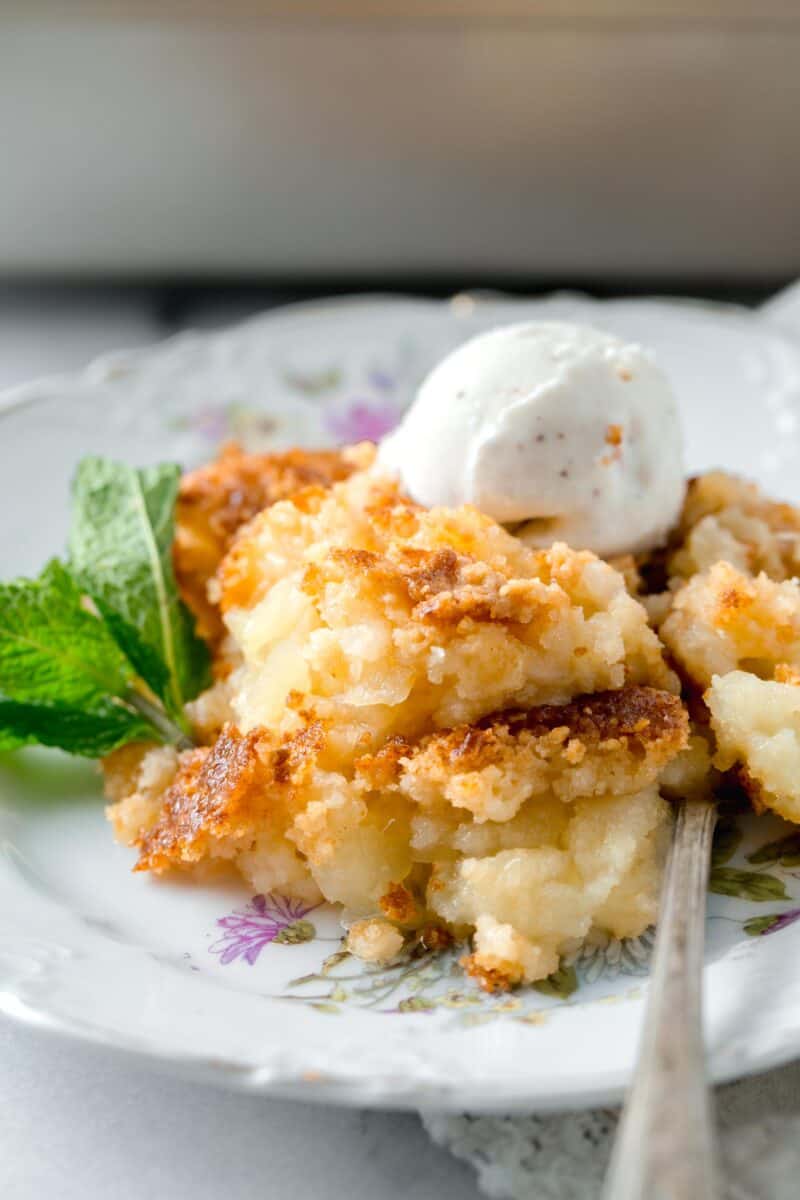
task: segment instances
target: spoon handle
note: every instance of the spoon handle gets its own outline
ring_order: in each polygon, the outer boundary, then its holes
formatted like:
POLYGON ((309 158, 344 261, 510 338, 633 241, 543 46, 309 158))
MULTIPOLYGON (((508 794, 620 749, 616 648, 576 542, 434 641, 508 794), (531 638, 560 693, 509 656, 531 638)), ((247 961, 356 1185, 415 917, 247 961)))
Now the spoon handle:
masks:
POLYGON ((650 986, 636 1070, 619 1125, 603 1195, 605 1200, 715 1200, 718 1196, 714 1123, 710 1092, 706 1081, 702 1027, 702 978, 706 899, 712 837, 717 815, 715 803, 691 798, 678 804, 673 841, 665 877, 650 986))

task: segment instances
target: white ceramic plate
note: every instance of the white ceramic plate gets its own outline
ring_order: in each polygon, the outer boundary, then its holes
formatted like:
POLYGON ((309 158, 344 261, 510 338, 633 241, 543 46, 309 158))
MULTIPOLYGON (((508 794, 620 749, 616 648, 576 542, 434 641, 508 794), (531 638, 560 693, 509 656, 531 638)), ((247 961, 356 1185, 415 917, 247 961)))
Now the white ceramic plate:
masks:
MULTIPOLYGON (((95 766, 38 750, 0 761, 0 1005, 6 1014, 149 1057, 171 1070, 255 1091, 360 1105, 498 1110, 574 1107, 618 1100, 633 1064, 651 938, 593 947, 569 967, 560 996, 531 989, 508 998, 488 998, 462 979, 452 957, 366 972, 337 957, 341 930, 333 910, 302 911, 289 897, 253 897, 237 886, 211 888, 131 874, 132 853, 114 844, 104 818, 95 766)), ((586 320, 651 345, 673 379, 683 407, 692 470, 718 464, 759 477, 772 491, 800 501, 800 341, 758 316, 732 309, 654 301, 597 302, 562 295, 532 302, 463 298, 448 304, 378 298, 285 309, 222 334, 183 337, 151 350, 108 357, 77 378, 45 381, 14 392, 0 406, 0 560, 3 576, 35 570, 64 544, 68 479, 79 456, 96 451, 140 463, 175 457, 187 463, 207 458, 221 439, 234 435, 253 445, 332 442, 382 434, 407 403, 420 376, 444 351, 479 328, 535 315, 586 320)), ((763 851, 764 845, 792 835, 788 826, 750 819, 725 831, 716 882, 733 895, 710 897, 706 976, 707 1037, 715 1079, 731 1078, 800 1054, 800 837, 763 851)))

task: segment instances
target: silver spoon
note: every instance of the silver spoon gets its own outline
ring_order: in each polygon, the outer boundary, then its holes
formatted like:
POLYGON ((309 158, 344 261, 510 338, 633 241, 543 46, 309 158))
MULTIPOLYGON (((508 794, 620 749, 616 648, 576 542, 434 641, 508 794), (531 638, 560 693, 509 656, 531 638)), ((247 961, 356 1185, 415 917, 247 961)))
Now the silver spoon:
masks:
POLYGON ((717 815, 715 802, 691 798, 678 804, 674 835, 665 876, 650 985, 637 1065, 617 1132, 603 1194, 604 1200, 716 1200, 718 1195, 715 1135, 711 1096, 706 1078, 702 1028, 702 977, 706 900, 712 837, 717 815))

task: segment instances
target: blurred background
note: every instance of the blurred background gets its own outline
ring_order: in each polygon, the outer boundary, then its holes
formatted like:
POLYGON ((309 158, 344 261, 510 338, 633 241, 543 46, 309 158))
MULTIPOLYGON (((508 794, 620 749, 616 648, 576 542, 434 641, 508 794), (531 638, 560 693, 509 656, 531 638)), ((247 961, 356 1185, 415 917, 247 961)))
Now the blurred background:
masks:
POLYGON ((470 287, 497 287, 524 293, 572 286, 602 294, 648 290, 756 301, 800 272, 800 3, 786 0, 227 0, 3 0, 0 4, 0 136, 4 166, 0 191, 0 387, 41 371, 76 366, 102 348, 145 341, 185 326, 220 324, 283 300, 342 291, 401 290, 443 295, 470 287))

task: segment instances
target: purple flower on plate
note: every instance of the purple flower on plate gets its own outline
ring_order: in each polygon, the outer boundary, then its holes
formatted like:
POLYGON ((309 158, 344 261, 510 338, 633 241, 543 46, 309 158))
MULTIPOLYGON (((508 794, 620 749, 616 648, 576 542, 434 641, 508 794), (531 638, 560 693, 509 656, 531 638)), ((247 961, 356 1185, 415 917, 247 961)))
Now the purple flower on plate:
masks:
POLYGON ((395 405, 386 402, 356 399, 347 408, 337 411, 331 410, 325 414, 325 420, 329 430, 338 441, 346 443, 365 440, 377 441, 397 425, 400 415, 395 405))
POLYGON ((372 387, 379 391, 390 393, 394 391, 396 386, 396 381, 392 375, 387 371, 380 368, 373 368, 366 373, 368 381, 372 387))
POLYGON ((314 926, 303 918, 317 906, 310 906, 275 893, 255 896, 242 910, 236 910, 216 922, 223 935, 209 947, 209 952, 218 955, 220 964, 226 965, 240 958, 253 965, 264 947, 270 943, 295 944, 313 939, 315 932, 314 926))

